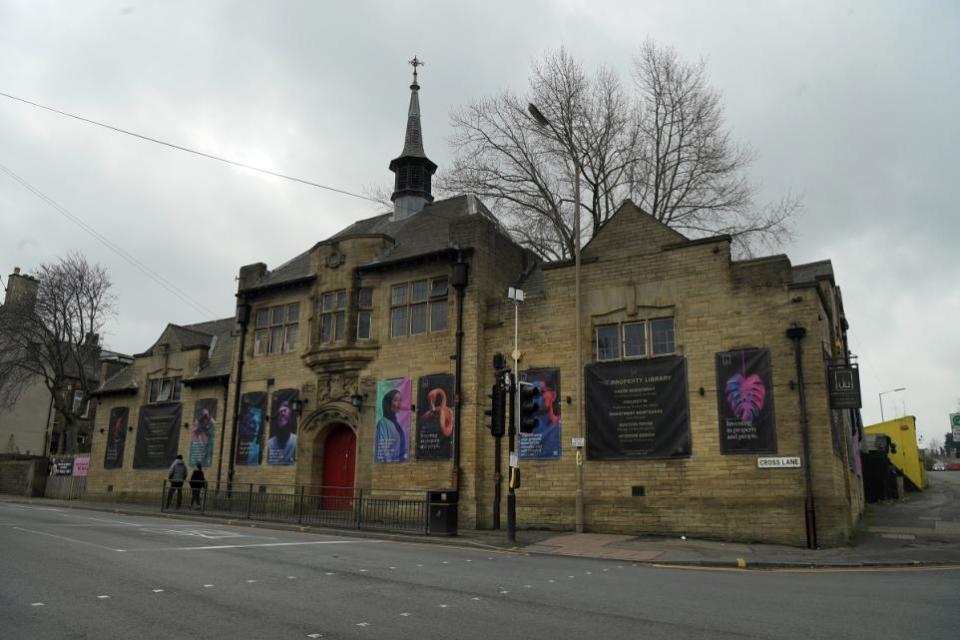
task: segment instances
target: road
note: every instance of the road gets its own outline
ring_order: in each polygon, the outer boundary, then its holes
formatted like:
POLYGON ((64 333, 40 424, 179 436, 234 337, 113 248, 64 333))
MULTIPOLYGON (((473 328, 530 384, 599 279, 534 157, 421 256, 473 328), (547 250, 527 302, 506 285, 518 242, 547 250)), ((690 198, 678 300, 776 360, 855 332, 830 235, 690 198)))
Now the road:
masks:
POLYGON ((960 590, 960 570, 933 570, 796 572, 712 571, 654 567, 608 561, 518 554, 433 544, 418 544, 233 526, 218 522, 114 515, 109 513, 0 502, 0 637, 7 639, 68 638, 206 638, 360 638, 423 639, 432 638, 645 638, 951 638, 958 636, 957 595, 960 590))

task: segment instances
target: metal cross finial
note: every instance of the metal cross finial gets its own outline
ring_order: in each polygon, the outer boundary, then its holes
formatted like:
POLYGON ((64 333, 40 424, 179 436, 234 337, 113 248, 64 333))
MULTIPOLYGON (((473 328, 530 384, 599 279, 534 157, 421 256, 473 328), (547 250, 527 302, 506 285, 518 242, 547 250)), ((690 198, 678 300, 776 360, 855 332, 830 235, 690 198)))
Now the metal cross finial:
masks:
POLYGON ((409 64, 413 66, 414 70, 413 75, 413 83, 417 85, 417 66, 423 66, 426 64, 415 56, 412 60, 408 61, 409 64))

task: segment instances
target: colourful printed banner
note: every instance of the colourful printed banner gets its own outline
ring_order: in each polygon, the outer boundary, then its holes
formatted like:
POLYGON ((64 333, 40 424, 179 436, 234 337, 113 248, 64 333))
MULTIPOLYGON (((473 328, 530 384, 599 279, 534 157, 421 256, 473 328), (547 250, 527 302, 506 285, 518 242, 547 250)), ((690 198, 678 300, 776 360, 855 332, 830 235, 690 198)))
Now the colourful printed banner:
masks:
POLYGON ((521 433, 519 439, 519 458, 524 459, 559 459, 561 455, 561 433, 560 370, 555 368, 530 370, 521 374, 521 380, 532 383, 540 389, 538 401, 540 408, 535 415, 537 424, 532 433, 526 434, 521 433))
POLYGON ((239 465, 260 465, 262 458, 262 439, 264 418, 266 409, 267 394, 263 392, 252 392, 241 395, 240 418, 237 441, 235 462, 239 465))
POLYGON ((768 349, 744 349, 716 354, 716 372, 721 454, 744 454, 777 453, 777 446, 773 397, 773 386, 770 354, 768 349))
POLYGON ((196 401, 193 420, 191 427, 191 439, 188 460, 189 466, 193 467, 198 464, 207 467, 212 465, 216 427, 217 409, 217 399, 202 399, 196 401))
POLYGON ((297 417, 294 407, 299 397, 299 391, 295 389, 282 389, 274 392, 272 396, 270 437, 267 444, 267 463, 271 465, 291 465, 296 463, 297 429, 297 417))
POLYGON ((107 438, 104 460, 104 468, 109 469, 122 468, 123 463, 125 443, 129 414, 129 409, 126 407, 116 407, 111 410, 109 418, 107 438))
POLYGON ((377 392, 377 415, 375 448, 375 463, 394 463, 407 461, 409 456, 409 444, 412 382, 409 378, 378 381, 377 392))
POLYGON ((418 460, 450 460, 452 453, 454 418, 453 400, 454 396, 454 376, 450 374, 436 374, 419 377, 417 403, 417 445, 416 456, 418 460))

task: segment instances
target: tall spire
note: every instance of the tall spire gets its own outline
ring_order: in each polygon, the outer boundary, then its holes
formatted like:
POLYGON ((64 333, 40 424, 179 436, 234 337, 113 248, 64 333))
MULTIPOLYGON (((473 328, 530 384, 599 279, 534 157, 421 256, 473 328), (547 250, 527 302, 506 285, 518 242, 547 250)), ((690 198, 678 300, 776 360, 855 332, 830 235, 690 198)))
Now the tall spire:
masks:
POLYGON ((425 204, 433 201, 431 190, 431 179, 437 167, 433 162, 428 159, 423 148, 419 101, 418 67, 425 64, 415 56, 409 63, 413 68, 413 81, 410 86, 411 94, 403 149, 400 156, 391 161, 389 167, 395 174, 395 189, 391 199, 394 203, 394 220, 406 218, 422 209, 425 204))

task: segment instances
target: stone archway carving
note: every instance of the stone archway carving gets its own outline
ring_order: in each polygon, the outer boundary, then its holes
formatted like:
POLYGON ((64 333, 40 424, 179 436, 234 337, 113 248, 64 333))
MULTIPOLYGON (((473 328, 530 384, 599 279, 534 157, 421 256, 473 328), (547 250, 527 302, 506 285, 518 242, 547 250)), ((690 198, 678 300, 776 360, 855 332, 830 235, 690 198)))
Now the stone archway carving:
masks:
POLYGON ((316 479, 323 470, 318 468, 318 458, 322 458, 322 449, 323 443, 330 430, 338 425, 344 425, 350 428, 357 437, 359 444, 359 414, 349 401, 335 400, 321 405, 304 418, 298 441, 302 447, 298 453, 305 464, 298 465, 297 476, 297 484, 310 485, 317 484, 316 479))

